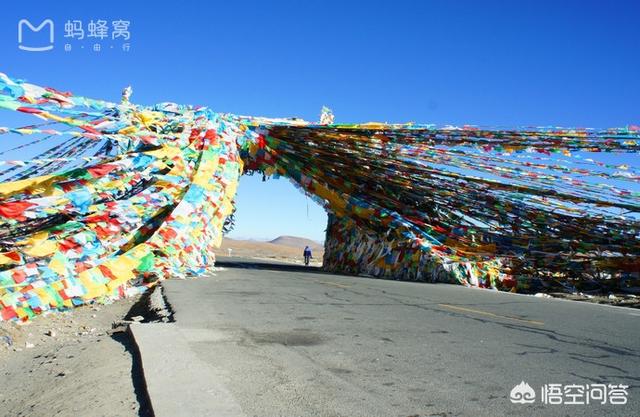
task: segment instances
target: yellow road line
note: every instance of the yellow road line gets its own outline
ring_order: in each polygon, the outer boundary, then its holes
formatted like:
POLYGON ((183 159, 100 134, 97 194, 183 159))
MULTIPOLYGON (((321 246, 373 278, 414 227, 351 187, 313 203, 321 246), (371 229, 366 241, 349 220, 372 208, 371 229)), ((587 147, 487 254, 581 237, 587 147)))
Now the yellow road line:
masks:
POLYGON ((446 304, 438 304, 438 306, 448 309, 456 311, 460 311, 465 312, 497 318, 511 320, 531 324, 542 326, 545 324, 540 321, 531 320, 523 319, 518 318, 509 316, 505 316, 481 310, 446 304))
POLYGON ((346 285, 345 285, 333 282, 322 281, 318 281, 319 283, 327 285, 334 286, 340 288, 349 288, 352 286, 346 285))

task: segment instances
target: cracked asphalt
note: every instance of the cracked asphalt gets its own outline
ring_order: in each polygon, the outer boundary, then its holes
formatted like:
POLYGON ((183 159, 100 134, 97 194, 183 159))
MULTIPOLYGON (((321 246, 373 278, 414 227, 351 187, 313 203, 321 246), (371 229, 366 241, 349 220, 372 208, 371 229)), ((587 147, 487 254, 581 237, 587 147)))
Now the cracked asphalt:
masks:
POLYGON ((451 285, 402 282, 321 273, 318 269, 266 263, 231 257, 218 262, 225 270, 194 280, 168 280, 163 283, 167 300, 173 308, 175 320, 190 349, 210 366, 248 416, 572 416, 640 416, 640 311, 560 300, 506 294, 451 285), (566 385, 619 384, 629 385, 626 405, 597 404, 555 405, 541 403, 541 386, 554 383, 566 385), (509 398, 511 389, 523 380, 537 392, 534 404, 512 404, 509 398))

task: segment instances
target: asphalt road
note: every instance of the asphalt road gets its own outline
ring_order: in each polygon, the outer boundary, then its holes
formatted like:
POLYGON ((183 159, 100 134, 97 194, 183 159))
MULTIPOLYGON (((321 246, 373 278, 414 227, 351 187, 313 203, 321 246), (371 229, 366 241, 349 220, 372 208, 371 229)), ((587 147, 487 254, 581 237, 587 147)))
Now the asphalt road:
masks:
MULTIPOLYGON (((326 274, 312 268, 276 266, 232 258, 219 262, 226 270, 194 280, 164 282, 165 294, 174 311, 176 322, 190 349, 212 368, 247 416, 591 416, 640 416, 640 311, 591 304, 500 293, 443 284, 423 284, 326 274), (541 403, 541 386, 554 383, 563 385, 628 384, 627 405, 561 405, 541 403), (524 380, 537 392, 534 404, 512 404, 508 397, 513 387, 524 380)), ((574 386, 568 393, 581 392, 574 386)), ((574 399, 584 401, 582 394, 574 399)))

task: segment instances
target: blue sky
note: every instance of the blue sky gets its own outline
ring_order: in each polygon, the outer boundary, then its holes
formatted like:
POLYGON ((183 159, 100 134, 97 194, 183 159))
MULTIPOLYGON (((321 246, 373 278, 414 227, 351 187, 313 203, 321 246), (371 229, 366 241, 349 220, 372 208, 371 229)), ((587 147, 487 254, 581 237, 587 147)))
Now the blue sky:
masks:
MULTIPOLYGON (((640 11, 639 2, 554 1, 506 2, 478 1, 248 2, 220 2, 166 1, 140 2, 115 0, 107 2, 36 1, 7 3, 0 17, 0 71, 16 77, 97 98, 118 100, 123 86, 133 85, 133 101, 144 105, 164 101, 206 105, 219 111, 268 116, 296 116, 316 121, 322 104, 333 108, 337 122, 382 121, 521 126, 548 125, 606 127, 640 123, 640 25, 636 24, 640 11), (64 38, 64 22, 79 19, 86 26, 90 20, 130 20, 130 51, 121 50, 123 39, 100 41, 102 52, 91 51, 95 41, 64 38), (24 17, 36 24, 48 17, 55 22, 54 50, 46 52, 28 52, 17 49, 17 22, 24 17), (64 43, 70 43, 72 51, 64 52, 64 43)), ((326 218, 322 210, 282 179, 263 183, 256 177, 244 177, 239 190, 236 237, 272 238, 284 233, 322 239, 326 218)), ((0 125, 11 125, 14 117, 0 112, 0 125)))

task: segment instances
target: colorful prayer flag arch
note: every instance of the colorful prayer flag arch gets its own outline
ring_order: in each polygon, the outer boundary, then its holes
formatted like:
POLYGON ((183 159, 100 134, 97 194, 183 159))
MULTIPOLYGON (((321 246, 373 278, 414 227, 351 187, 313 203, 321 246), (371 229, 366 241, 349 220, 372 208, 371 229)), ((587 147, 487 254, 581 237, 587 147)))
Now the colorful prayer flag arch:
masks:
POLYGON ((130 103, 131 88, 125 89, 121 104, 95 100, 31 84, 0 74, 0 108, 36 116, 41 123, 20 127, 0 127, 0 138, 23 137, 16 146, 1 153, 40 148, 35 158, 0 161, 0 314, 3 320, 29 318, 41 312, 139 292, 170 276, 196 275, 213 266, 225 223, 232 212, 239 176, 252 172, 286 177, 327 209, 329 216, 324 264, 327 270, 415 280, 448 280, 470 285, 505 289, 524 288, 535 278, 560 280, 637 278, 640 271, 640 171, 632 163, 600 163, 588 157, 595 152, 619 155, 636 162, 640 144, 639 126, 601 130, 548 128, 496 129, 408 124, 334 124, 332 112, 324 107, 319 124, 301 120, 249 117, 215 112, 207 108, 164 103, 149 107, 130 103))

